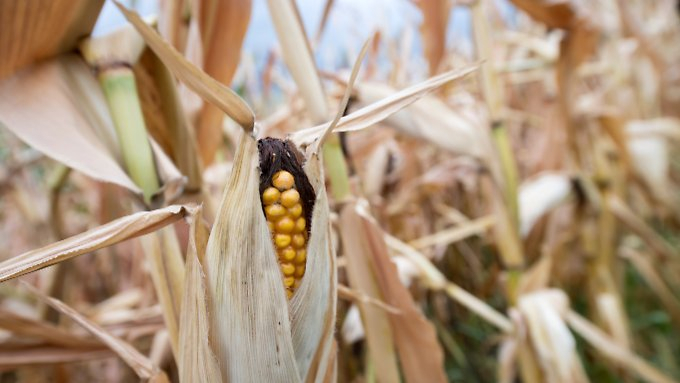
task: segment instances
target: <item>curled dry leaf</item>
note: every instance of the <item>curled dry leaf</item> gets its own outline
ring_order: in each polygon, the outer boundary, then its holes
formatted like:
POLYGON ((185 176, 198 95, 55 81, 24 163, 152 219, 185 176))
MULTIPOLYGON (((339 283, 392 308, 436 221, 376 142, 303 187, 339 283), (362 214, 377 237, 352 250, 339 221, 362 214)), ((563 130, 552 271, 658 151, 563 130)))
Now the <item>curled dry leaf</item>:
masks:
POLYGON ((84 254, 115 244, 122 241, 152 232, 181 219, 191 211, 190 207, 178 205, 174 205, 161 209, 141 212, 126 216, 77 235, 35 250, 30 251, 0 263, 0 282, 17 277, 66 260, 84 254))
POLYGON ((114 148, 118 146, 113 126, 101 89, 85 63, 75 55, 67 55, 60 58, 35 65, 0 83, 0 121, 25 142, 29 145, 55 159, 95 179, 120 185, 136 193, 142 193, 116 161, 117 155, 114 148))
MULTIPOLYGON (((475 71, 479 66, 477 63, 464 68, 447 72, 429 79, 423 82, 407 88, 383 98, 340 119, 333 131, 338 132, 358 131, 369 127, 382 121, 396 113, 400 110, 447 83, 465 76, 475 71)), ((300 146, 309 145, 327 129, 330 123, 328 123, 301 130, 291 135, 291 140, 300 146)))
POLYGON ((160 37, 157 33, 142 20, 137 13, 129 10, 116 1, 115 3, 128 20, 142 36, 148 45, 158 56, 172 73, 200 96, 219 108, 246 130, 251 131, 254 125, 254 115, 246 103, 233 91, 208 75, 199 68, 192 64, 186 59, 174 48, 160 37))

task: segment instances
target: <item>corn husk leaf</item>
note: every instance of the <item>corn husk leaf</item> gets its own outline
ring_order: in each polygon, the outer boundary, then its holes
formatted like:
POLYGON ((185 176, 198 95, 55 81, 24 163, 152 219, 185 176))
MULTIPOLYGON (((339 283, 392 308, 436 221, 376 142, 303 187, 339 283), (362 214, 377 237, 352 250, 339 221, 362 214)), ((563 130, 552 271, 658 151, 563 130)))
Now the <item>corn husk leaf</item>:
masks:
MULTIPOLYGON (((252 5, 251 0, 204 0, 193 2, 197 8, 198 20, 202 45, 203 70, 210 76, 226 86, 230 84, 239 64, 241 47, 249 24, 252 5)), ((216 106, 206 103, 200 112, 197 122, 197 138, 204 164, 210 164, 221 140, 223 114, 216 106)))
POLYGON ((195 381, 220 383, 222 379, 219 366, 210 346, 210 322, 207 309, 207 301, 205 276, 200 260, 204 259, 208 235, 201 221, 201 210, 200 206, 192 216, 186 264, 186 270, 182 310, 180 318, 179 349, 178 365, 180 373, 180 382, 191 382, 195 381))
POLYGON ((145 356, 128 343, 113 335, 103 328, 82 315, 72 308, 59 300, 45 295, 38 290, 28 284, 24 284, 25 287, 41 300, 59 312, 65 315, 83 327, 99 339, 111 349, 133 369, 140 379, 147 379, 151 382, 168 382, 167 376, 145 356))
POLYGON ((576 343, 573 337, 562 318, 568 310, 568 297, 561 290, 544 290, 522 295, 519 299, 517 306, 527 324, 531 342, 540 362, 546 381, 551 382, 589 382, 576 352, 576 343))
POLYGON ((164 63, 169 70, 191 89, 207 101, 215 105, 246 130, 251 131, 254 125, 254 115, 246 103, 234 92, 205 73, 186 59, 175 49, 165 41, 134 12, 115 2, 118 7, 128 20, 142 36, 148 45, 164 63))
POLYGON ((67 55, 58 59, 42 63, 29 68, 4 81, 0 86, 0 121, 27 144, 70 167, 74 168, 95 179, 120 185, 136 193, 142 192, 126 174, 117 162, 118 154, 115 150, 118 146, 113 127, 104 98, 99 85, 91 74, 86 64, 79 58, 73 55, 67 55), (50 134, 45 133, 49 127, 50 134))
MULTIPOLYGON (((337 125, 333 130, 334 132, 353 131, 358 131, 369 127, 382 121, 436 89, 451 81, 461 78, 473 72, 478 68, 479 64, 474 64, 465 68, 444 73, 390 95, 371 104, 340 119, 337 125)), ((309 145, 327 129, 330 123, 320 125, 301 130, 290 135, 290 139, 300 146, 309 145)))
POLYGON ((328 371, 335 371, 335 358, 333 352, 337 297, 337 274, 336 259, 331 237, 328 201, 321 159, 316 153, 311 153, 304 167, 305 172, 316 193, 316 199, 312 216, 310 236, 308 243, 308 257, 305 276, 290 303, 293 343, 299 372, 304 382, 321 382, 328 371))
POLYGON ((313 187, 317 187, 309 241, 307 271, 298 290, 289 303, 285 295, 280 272, 259 197, 259 178, 257 145, 250 135, 242 134, 233 168, 207 248, 205 265, 208 282, 212 333, 216 342, 213 347, 221 368, 223 379, 231 381, 321 381, 328 370, 334 325, 337 278, 328 222, 328 207, 319 157, 311 154, 304 167, 313 187))
POLYGON ((90 33, 104 4, 104 0, 82 0, 76 1, 61 0, 52 2, 47 7, 45 3, 28 1, 12 2, 14 1, 0 3, 0 80, 10 75, 16 71, 37 61, 45 59, 70 50, 74 48, 79 39, 90 33))
POLYGON ((179 220, 189 213, 191 208, 179 205, 173 205, 162 209, 136 213, 128 216, 123 217, 80 234, 46 246, 42 248, 30 251, 12 258, 0 263, 0 282, 23 275, 66 260, 84 254, 115 244, 122 241, 152 232, 179 220))
POLYGON ((140 239, 145 254, 149 263, 150 273, 155 287, 155 291, 161 306, 172 349, 175 356, 179 356, 179 325, 184 283, 184 268, 181 250, 173 227, 167 226, 140 239))
POLYGON ((363 249, 371 249, 366 256, 370 260, 375 279, 386 302, 400 310, 398 315, 390 314, 389 319, 392 328, 401 366, 405 380, 409 382, 427 381, 432 382, 443 382, 447 380, 443 369, 444 363, 443 351, 437 340, 436 332, 434 327, 417 308, 415 303, 406 286, 402 284, 396 266, 390 259, 384 235, 365 208, 356 206, 354 212, 359 220, 355 226, 364 229, 364 235, 369 244, 363 249), (428 350, 427 355, 417 350, 428 350))
POLYGON ((210 331, 213 335, 213 349, 220 365, 223 381, 255 382, 272 381, 302 381, 295 360, 291 331, 291 322, 287 299, 284 292, 281 276, 265 218, 260 207, 259 187, 258 155, 256 142, 244 132, 240 140, 233 167, 206 250, 205 268, 208 285, 208 299, 210 303, 211 323, 210 331))

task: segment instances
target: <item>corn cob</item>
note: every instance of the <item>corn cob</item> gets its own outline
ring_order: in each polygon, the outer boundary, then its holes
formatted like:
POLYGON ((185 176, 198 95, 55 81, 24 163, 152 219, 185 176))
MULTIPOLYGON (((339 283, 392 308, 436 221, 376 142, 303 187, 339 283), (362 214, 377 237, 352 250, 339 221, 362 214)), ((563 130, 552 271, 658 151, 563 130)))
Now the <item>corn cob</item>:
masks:
POLYGON ((277 255, 287 295, 290 299, 301 283, 305 273, 311 213, 314 201, 314 192, 299 162, 297 150, 289 142, 271 138, 267 138, 259 141, 261 177, 260 182, 260 194, 262 204, 277 255))

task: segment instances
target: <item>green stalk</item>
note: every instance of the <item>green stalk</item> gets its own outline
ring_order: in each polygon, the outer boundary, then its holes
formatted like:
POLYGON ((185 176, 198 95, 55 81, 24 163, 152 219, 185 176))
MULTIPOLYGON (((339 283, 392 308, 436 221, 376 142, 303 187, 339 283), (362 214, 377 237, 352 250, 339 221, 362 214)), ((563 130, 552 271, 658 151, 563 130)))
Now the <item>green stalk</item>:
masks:
POLYGON ((322 148, 324 164, 329 176, 331 188, 331 192, 335 201, 342 201, 350 197, 351 195, 347 164, 345 160, 340 141, 337 134, 330 134, 327 139, 322 148))
POLYGON ((131 179, 143 190, 145 203, 149 203, 153 194, 160 188, 150 144, 148 138, 134 77, 132 70, 127 67, 116 67, 109 69, 105 69, 100 73, 99 78, 110 109, 119 140, 124 162, 131 179))
POLYGON ((505 124, 502 120, 499 120, 492 125, 492 134, 500 159, 501 170, 505 181, 504 196, 514 228, 517 229, 519 226, 518 187, 518 175, 516 161, 512 151, 512 147, 505 124))

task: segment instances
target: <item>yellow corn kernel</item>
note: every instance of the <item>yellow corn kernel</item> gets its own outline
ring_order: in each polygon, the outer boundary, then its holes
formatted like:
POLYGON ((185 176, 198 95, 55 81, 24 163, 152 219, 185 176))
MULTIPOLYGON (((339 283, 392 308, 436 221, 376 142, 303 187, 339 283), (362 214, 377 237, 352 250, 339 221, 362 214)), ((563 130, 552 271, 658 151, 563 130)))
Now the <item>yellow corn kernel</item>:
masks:
POLYGON ((297 233, 303 233, 306 228, 306 221, 304 217, 300 217, 295 221, 294 232, 297 233))
POLYGON ((302 208, 301 204, 298 203, 288 209, 288 213, 290 214, 292 218, 297 218, 301 216, 302 212, 302 208))
POLYGON ((294 179, 292 174, 284 170, 283 170, 276 173, 272 178, 272 183, 275 187, 281 191, 287 190, 293 187, 294 183, 294 179))
POLYGON ((273 187, 269 187, 263 192, 262 199, 263 203, 267 206, 267 205, 271 205, 277 202, 278 202, 279 198, 281 194, 279 190, 273 187))
POLYGON ((272 204, 274 205, 266 206, 265 209, 265 213, 267 218, 271 220, 272 219, 283 216, 286 212, 286 209, 282 206, 278 204, 272 204))
POLYGON ((261 196, 269 229, 276 247, 278 260, 288 298, 292 297, 300 284, 306 268, 307 223, 305 218, 300 194, 296 187, 294 177, 290 172, 283 170, 274 174, 271 180, 271 186, 266 187, 261 196))
POLYGON ((306 250, 304 249, 299 249, 296 254, 294 262, 297 264, 304 264, 306 261, 306 250))
POLYGON ((287 233, 285 234, 292 232, 293 230, 296 226, 296 222, 294 222, 291 218, 287 217, 282 217, 276 224, 276 232, 279 233, 287 233))
POLYGON ((305 239, 303 235, 304 234, 294 234, 292 238, 292 242, 294 247, 300 249, 304 248, 306 243, 305 239))
POLYGON ((277 248, 284 248, 290 245, 291 243, 291 236, 286 234, 276 234, 274 238, 274 242, 275 242, 277 248))
POLYGON ((291 261, 295 259, 296 259, 296 254, 297 254, 299 254, 299 250, 297 253, 296 252, 292 247, 288 247, 282 250, 281 250, 279 254, 281 259, 287 261, 291 261))
POLYGON ((282 264, 281 265, 281 269, 283 273, 286 277, 292 276, 297 270, 295 266, 289 263, 284 263, 282 264))
POLYGON ((281 193, 281 202, 284 207, 288 208, 292 207, 297 204, 300 200, 300 196, 298 191, 295 189, 290 189, 281 193))

